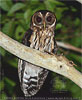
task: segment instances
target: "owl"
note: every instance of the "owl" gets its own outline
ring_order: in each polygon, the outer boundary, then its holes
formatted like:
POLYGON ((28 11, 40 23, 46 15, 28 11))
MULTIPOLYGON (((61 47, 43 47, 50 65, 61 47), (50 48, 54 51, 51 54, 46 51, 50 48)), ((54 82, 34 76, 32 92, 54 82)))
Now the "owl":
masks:
MULTIPOLYGON (((33 16, 32 15, 31 20, 30 29, 28 29, 24 36, 22 43, 25 45, 30 47, 31 48, 39 50, 39 51, 51 54, 55 54, 57 51, 57 45, 55 41, 55 35, 54 31, 56 24, 56 18, 55 14, 50 11, 46 10, 42 10, 35 12, 33 16)), ((21 59, 19 59, 18 64, 18 72, 21 88, 23 92, 26 97, 30 97, 34 95, 39 91, 43 84, 49 72, 48 70, 41 67, 39 67, 23 60, 21 59)))

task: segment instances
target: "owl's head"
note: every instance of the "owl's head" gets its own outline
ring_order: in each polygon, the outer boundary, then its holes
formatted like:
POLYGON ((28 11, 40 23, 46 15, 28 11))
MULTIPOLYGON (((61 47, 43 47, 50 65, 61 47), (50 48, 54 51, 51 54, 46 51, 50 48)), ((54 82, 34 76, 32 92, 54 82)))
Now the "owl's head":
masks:
POLYGON ((42 29, 46 29, 46 28, 50 29, 54 29, 56 24, 56 18, 55 14, 50 11, 46 10, 41 10, 36 12, 35 12, 31 19, 31 29, 35 28, 42 29))

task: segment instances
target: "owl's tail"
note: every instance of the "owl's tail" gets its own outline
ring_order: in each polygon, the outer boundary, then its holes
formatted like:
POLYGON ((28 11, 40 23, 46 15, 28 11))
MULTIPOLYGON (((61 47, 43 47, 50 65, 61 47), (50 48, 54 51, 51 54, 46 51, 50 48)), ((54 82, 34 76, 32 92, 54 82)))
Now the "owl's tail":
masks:
POLYGON ((45 69, 44 69, 37 75, 39 76, 30 76, 29 79, 27 73, 25 73, 25 77, 23 78, 22 89, 26 97, 29 97, 34 95, 39 91, 45 80, 48 74, 48 71, 45 69))
POLYGON ((27 62, 20 60, 19 61, 18 66, 18 70, 20 82, 21 84, 21 88, 23 92, 26 97, 30 97, 34 95, 39 91, 45 80, 48 74, 48 70, 44 69, 45 68, 38 67, 27 62))

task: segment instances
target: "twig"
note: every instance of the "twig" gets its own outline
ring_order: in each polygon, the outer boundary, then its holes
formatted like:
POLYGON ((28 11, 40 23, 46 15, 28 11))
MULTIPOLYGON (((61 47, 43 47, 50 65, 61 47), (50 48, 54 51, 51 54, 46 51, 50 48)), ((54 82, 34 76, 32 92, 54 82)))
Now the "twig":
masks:
POLYGON ((27 47, 20 43, 19 43, 16 41, 7 36, 1 32, 0 33, 0 46, 4 48, 6 50, 18 57, 33 64, 37 65, 52 71, 62 75, 68 78, 74 82, 80 87, 82 88, 82 74, 73 67, 74 64, 68 60, 63 56, 51 55, 44 53, 41 52, 37 50, 27 47))
POLYGON ((70 39, 74 37, 80 37, 82 35, 79 34, 77 35, 73 35, 67 36, 63 38, 64 37, 58 38, 55 39, 57 40, 60 41, 58 40, 63 40, 70 39))
POLYGON ((75 47, 67 43, 65 43, 57 41, 57 45, 60 47, 71 50, 78 52, 78 53, 82 53, 82 49, 75 47))

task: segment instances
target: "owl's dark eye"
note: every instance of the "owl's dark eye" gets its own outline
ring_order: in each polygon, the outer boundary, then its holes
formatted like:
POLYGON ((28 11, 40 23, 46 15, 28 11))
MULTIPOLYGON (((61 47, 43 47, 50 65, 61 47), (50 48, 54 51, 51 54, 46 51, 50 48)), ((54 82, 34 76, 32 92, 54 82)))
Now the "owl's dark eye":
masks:
POLYGON ((39 24, 40 23, 42 22, 42 18, 38 16, 37 15, 36 20, 39 24))
POLYGON ((46 18, 47 22, 51 22, 52 20, 52 16, 49 16, 46 18))

